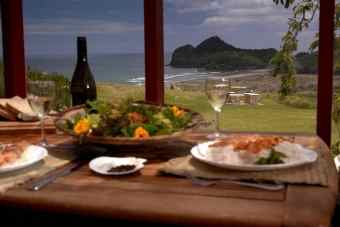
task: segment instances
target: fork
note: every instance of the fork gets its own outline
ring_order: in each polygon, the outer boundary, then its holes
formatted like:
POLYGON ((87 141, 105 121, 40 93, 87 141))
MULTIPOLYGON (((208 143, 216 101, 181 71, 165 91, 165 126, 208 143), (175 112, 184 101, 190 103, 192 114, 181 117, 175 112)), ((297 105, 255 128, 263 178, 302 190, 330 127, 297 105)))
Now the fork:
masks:
POLYGON ((254 183, 241 181, 231 180, 207 180, 199 178, 194 177, 190 177, 191 180, 194 185, 203 186, 207 187, 208 186, 212 186, 221 183, 235 184, 238 185, 249 187, 266 190, 273 191, 278 191, 284 189, 284 187, 285 185, 281 183, 272 184, 268 183, 254 183))

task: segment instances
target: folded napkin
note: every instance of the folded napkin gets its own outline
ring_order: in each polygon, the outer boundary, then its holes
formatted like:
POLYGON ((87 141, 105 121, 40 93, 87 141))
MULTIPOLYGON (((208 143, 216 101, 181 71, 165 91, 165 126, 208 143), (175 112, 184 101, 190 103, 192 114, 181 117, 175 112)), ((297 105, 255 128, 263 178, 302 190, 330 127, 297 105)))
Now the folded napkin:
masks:
POLYGON ((162 173, 191 178, 200 178, 210 180, 244 180, 258 182, 274 182, 279 183, 302 184, 328 186, 328 176, 325 170, 328 163, 320 153, 319 158, 315 163, 303 166, 280 170, 270 171, 241 171, 229 170, 216 167, 203 163, 195 159, 190 154, 189 156, 172 159, 162 165, 158 172, 162 173))

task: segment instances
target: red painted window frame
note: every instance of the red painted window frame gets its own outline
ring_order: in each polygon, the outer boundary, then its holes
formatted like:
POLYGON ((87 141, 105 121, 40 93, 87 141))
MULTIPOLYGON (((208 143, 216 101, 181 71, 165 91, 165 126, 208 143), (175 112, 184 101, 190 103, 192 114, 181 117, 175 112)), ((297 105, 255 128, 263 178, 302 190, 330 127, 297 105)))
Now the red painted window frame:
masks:
POLYGON ((22 0, 0 0, 1 13, 2 19, 2 26, 3 48, 5 84, 5 96, 10 97, 18 95, 18 96, 25 97, 26 95, 26 83, 25 60, 24 39, 22 5, 22 0))
MULTIPOLYGON (((320 1, 320 33, 318 85, 317 125, 317 133, 329 146, 331 137, 331 119, 333 88, 333 51, 334 17, 335 1, 320 1)), ((0 0, 2 11, 3 40, 6 88, 6 96, 10 97, 15 95, 26 96, 25 73, 25 62, 22 7, 22 0, 0 0)), ((145 48, 145 58, 146 68, 145 73, 146 77, 145 90, 145 98, 146 102, 162 105, 164 102, 164 35, 163 28, 164 24, 163 17, 163 0, 144 0, 145 48)))

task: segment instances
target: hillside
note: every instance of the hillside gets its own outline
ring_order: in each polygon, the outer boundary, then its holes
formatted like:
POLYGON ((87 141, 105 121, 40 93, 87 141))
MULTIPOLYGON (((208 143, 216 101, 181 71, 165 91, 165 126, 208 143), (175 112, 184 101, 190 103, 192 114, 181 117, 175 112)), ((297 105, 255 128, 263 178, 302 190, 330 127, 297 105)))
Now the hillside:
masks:
MULTIPOLYGON (((177 48, 174 52, 169 66, 180 68, 202 68, 207 70, 228 71, 243 70, 264 69, 269 67, 271 58, 276 54, 277 50, 273 48, 261 49, 245 49, 239 48, 227 43, 217 36, 213 36, 205 40, 196 47, 189 44, 177 48)), ((316 55, 307 53, 298 53, 296 56, 296 64, 298 73, 316 73, 317 67, 316 55)))
POLYGON ((266 68, 271 58, 276 53, 276 49, 243 49, 235 47, 225 42, 217 36, 215 36, 205 40, 196 47, 189 45, 185 45, 178 48, 173 53, 170 65, 174 67, 185 68, 203 68, 209 70, 216 70, 227 71, 234 70, 257 69, 266 68))

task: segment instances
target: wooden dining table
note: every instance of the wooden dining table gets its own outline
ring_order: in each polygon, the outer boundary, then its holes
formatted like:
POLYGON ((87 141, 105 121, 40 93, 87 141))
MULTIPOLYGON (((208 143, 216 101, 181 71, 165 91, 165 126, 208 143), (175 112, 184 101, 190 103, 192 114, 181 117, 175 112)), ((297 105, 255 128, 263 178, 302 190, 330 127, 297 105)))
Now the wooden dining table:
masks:
MULTIPOLYGON (((329 183, 329 187, 286 184, 283 190, 271 191, 226 183, 209 186, 196 185, 190 179, 158 174, 158 168, 165 162, 171 158, 188 154, 192 145, 203 137, 205 133, 191 133, 185 141, 151 146, 129 147, 112 146, 108 147, 108 155, 117 156, 137 156, 147 158, 148 162, 141 172, 132 175, 119 177, 103 176, 93 173, 86 164, 77 170, 66 176, 60 178, 39 191, 31 191, 26 189, 25 185, 15 186, 0 196, 0 206, 1 218, 8 216, 11 221, 33 222, 39 220, 42 214, 48 214, 48 218, 43 220, 55 223, 63 220, 68 224, 76 217, 79 222, 86 224, 88 220, 105 220, 111 223, 145 223, 149 226, 268 226, 313 227, 330 226, 333 213, 335 208, 338 189, 338 179, 336 169, 329 149, 321 139, 314 135, 294 135, 307 142, 319 143, 329 162, 327 170, 329 183), (26 218, 19 217, 26 212, 26 218)), ((5 143, 9 142, 13 143, 23 140, 35 143, 39 140, 39 135, 26 133, 16 134, 0 135, 0 142, 5 143)), ((64 135, 49 134, 48 139, 50 143, 57 144, 61 141, 65 142, 68 137, 64 135)))

